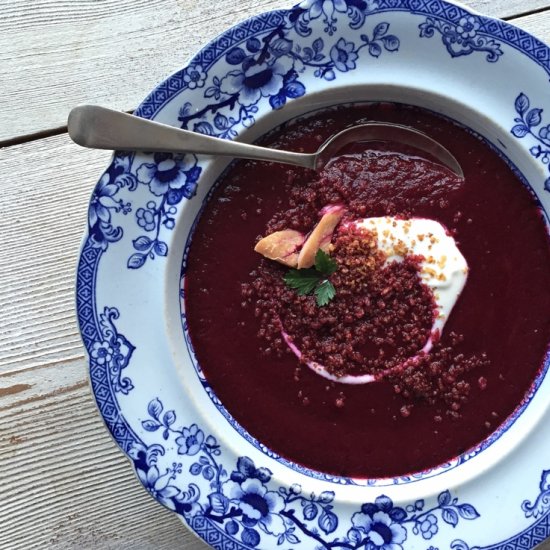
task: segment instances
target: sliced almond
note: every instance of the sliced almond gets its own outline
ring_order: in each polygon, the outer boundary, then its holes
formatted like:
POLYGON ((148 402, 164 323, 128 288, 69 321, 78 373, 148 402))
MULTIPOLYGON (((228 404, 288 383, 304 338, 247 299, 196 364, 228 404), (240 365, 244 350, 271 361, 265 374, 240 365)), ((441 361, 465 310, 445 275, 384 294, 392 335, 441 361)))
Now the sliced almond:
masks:
POLYGON ((303 246, 298 256, 297 265, 298 269, 307 268, 314 266, 316 253, 320 249, 327 253, 331 244, 332 236, 336 227, 344 215, 345 211, 344 206, 336 205, 336 206, 325 207, 323 216, 317 225, 310 234, 303 246))
POLYGON ((305 236, 298 231, 288 229, 275 232, 261 239, 255 246, 254 250, 265 257, 291 267, 296 267, 298 262, 298 249, 304 242, 305 236))

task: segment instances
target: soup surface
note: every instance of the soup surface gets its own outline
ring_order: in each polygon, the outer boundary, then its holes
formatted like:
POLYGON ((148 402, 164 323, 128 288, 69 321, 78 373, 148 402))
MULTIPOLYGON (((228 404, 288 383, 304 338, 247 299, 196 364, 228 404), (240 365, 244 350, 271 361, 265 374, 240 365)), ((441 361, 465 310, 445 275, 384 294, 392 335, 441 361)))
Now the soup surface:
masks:
POLYGON ((448 120, 417 108, 391 104, 371 104, 336 108, 284 125, 261 140, 262 145, 313 153, 324 140, 347 126, 377 119, 419 127, 451 150, 464 169, 465 179, 461 180, 442 167, 395 143, 364 144, 348 149, 319 175, 304 169, 252 161, 235 162, 221 178, 200 219, 191 243, 185 277, 185 307, 193 349, 209 383, 232 416, 254 437, 285 458, 322 472, 359 478, 397 476, 437 466, 471 448, 488 436, 520 405, 544 361, 550 337, 550 249, 544 222, 531 194, 502 159, 476 136, 448 120), (403 253, 405 261, 389 263, 379 256, 369 233, 358 229, 357 220, 387 216, 397 220, 429 219, 440 223, 455 241, 469 268, 467 282, 441 332, 429 333, 439 311, 432 292, 419 275, 422 257, 403 253), (302 295, 287 282, 292 268, 261 256, 253 248, 262 237, 286 229, 306 237, 317 225, 327 207, 342 210, 326 251, 335 268, 326 272, 323 281, 334 290, 323 302, 312 292, 302 295), (346 375, 367 375, 376 380, 366 384, 343 384, 346 375), (330 376, 319 376, 308 364, 322 365, 330 376), (369 270, 358 273, 357 262, 366 265, 365 258, 371 258, 369 270), (432 333, 432 349, 421 350, 432 333))

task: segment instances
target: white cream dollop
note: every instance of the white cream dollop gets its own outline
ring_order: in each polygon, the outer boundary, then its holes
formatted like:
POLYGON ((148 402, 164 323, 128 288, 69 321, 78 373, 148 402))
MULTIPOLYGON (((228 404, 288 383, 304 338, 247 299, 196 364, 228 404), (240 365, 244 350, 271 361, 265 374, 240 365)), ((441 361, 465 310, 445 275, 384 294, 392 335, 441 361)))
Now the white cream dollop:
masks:
POLYGON ((368 218, 353 222, 354 226, 377 233, 377 247, 388 256, 385 262, 402 261, 408 255, 422 256, 424 260, 420 262, 420 278, 432 290, 437 309, 430 336, 422 351, 428 352, 443 330, 444 326, 466 283, 468 274, 468 264, 458 248, 454 238, 449 235, 445 227, 437 221, 423 218, 401 219, 387 216, 368 218))
MULTIPOLYGON (((399 262, 411 255, 423 258, 419 262, 421 280, 431 289, 437 308, 429 337, 424 346, 418 353, 428 353, 439 338, 448 319, 466 283, 468 274, 468 264, 458 248, 456 242, 443 225, 434 220, 422 218, 402 219, 389 216, 366 218, 349 223, 341 229, 345 230, 353 226, 377 233, 377 246, 386 256, 385 263, 399 262)), ((376 376, 368 374, 356 376, 348 375, 337 377, 327 371, 324 365, 308 360, 307 365, 317 374, 333 381, 349 384, 362 384, 374 382, 382 378, 387 372, 380 373, 376 376)), ((289 347, 298 358, 302 357, 301 352, 283 328, 282 336, 289 347)), ((414 363, 416 355, 407 360, 414 363)))

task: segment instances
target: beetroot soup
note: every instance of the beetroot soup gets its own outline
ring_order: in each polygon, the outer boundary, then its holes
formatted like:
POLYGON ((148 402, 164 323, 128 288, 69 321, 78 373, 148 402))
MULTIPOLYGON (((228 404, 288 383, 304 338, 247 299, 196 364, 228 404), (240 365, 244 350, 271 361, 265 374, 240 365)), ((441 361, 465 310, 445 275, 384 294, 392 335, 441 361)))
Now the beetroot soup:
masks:
POLYGON ((311 153, 332 134, 350 125, 374 119, 402 123, 424 130, 452 151, 464 169, 464 181, 437 164, 393 143, 364 144, 348 149, 320 173, 263 162, 235 162, 222 177, 202 213, 191 242, 185 277, 185 304, 189 330, 196 357, 208 381, 227 410, 252 436, 285 458, 321 472, 354 477, 382 477, 402 475, 440 465, 482 441, 519 407, 543 363, 550 337, 550 257, 547 232, 532 195, 500 156, 468 130, 421 109, 389 103, 335 108, 285 125, 261 140, 262 145, 311 153))

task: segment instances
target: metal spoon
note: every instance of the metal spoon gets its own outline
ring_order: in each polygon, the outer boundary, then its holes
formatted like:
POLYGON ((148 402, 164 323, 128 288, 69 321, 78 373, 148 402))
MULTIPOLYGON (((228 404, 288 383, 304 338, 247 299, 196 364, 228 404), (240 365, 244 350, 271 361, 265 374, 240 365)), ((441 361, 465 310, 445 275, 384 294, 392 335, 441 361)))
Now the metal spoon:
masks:
POLYGON ((464 177, 460 164, 446 148, 422 132, 407 126, 384 122, 374 122, 352 127, 335 134, 322 145, 316 153, 308 154, 278 150, 226 140, 176 128, 128 114, 98 106, 82 105, 71 110, 68 120, 68 133, 72 140, 81 146, 98 149, 142 151, 183 152, 263 160, 301 166, 319 171, 348 144, 369 141, 387 141, 401 143, 425 152, 460 177, 464 177))

